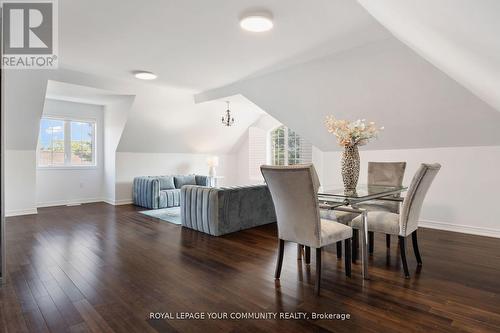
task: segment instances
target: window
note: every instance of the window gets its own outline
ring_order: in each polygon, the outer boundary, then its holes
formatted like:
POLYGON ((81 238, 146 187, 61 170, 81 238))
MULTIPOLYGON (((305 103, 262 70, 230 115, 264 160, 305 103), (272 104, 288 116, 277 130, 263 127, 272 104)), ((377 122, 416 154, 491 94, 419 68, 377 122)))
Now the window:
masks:
POLYGON ((44 117, 41 119, 40 126, 38 149, 38 167, 63 167, 86 166, 96 166, 95 151, 95 121, 85 121, 44 117))
POLYGON ((271 164, 276 165, 292 165, 306 163, 310 163, 312 160, 312 145, 302 138, 294 131, 284 126, 280 126, 272 131, 270 140, 271 146, 271 164))

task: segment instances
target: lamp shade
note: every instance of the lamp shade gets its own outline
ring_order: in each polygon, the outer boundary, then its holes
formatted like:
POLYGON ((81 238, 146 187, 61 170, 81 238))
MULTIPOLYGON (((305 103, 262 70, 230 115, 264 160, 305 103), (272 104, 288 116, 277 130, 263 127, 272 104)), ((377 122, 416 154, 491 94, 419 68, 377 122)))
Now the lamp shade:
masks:
POLYGON ((219 164, 219 158, 216 156, 212 156, 207 158, 207 162, 208 166, 213 167, 217 167, 219 164))

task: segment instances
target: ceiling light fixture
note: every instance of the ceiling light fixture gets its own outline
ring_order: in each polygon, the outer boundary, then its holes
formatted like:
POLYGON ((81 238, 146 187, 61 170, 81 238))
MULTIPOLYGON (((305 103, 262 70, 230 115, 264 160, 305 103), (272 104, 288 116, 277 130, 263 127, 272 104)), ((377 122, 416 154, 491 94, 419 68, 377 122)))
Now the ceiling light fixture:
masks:
POLYGON ((222 116, 221 121, 223 125, 229 127, 233 125, 235 121, 234 119, 235 118, 231 116, 230 107, 229 108, 230 102, 228 101, 226 101, 227 104, 227 108, 225 116, 222 116))
POLYGON ((138 72, 134 72, 134 76, 138 79, 145 80, 153 80, 157 78, 157 75, 151 72, 145 71, 136 71, 138 72))
POLYGON ((262 11, 263 12, 252 13, 248 13, 243 16, 240 20, 240 27, 246 31, 255 32, 263 32, 271 30, 273 27, 273 17, 270 12, 262 11))

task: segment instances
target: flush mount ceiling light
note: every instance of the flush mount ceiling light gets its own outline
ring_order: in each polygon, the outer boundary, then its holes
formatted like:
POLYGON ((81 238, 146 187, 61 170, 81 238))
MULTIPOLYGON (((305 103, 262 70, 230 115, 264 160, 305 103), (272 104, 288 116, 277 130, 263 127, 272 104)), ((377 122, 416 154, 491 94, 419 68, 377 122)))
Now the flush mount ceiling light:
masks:
POLYGON ((240 27, 246 31, 255 32, 263 32, 271 30, 273 27, 273 17, 271 13, 266 11, 259 11, 261 12, 245 13, 240 20, 240 27))
POLYGON ((137 79, 146 80, 153 80, 157 78, 157 75, 151 72, 145 71, 136 71, 135 73, 134 71, 134 75, 137 79))

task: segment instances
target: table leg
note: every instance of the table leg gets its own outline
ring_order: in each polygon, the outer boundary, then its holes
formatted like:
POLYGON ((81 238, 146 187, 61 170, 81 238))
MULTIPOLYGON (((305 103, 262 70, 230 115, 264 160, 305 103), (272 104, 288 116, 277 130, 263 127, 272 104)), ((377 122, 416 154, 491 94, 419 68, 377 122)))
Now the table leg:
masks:
POLYGON ((361 248, 362 273, 363 278, 365 279, 369 279, 368 266, 368 251, 367 247, 368 239, 367 213, 367 211, 363 209, 362 216, 362 223, 360 232, 361 244, 360 248, 361 248))

